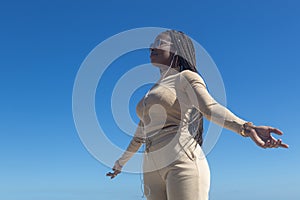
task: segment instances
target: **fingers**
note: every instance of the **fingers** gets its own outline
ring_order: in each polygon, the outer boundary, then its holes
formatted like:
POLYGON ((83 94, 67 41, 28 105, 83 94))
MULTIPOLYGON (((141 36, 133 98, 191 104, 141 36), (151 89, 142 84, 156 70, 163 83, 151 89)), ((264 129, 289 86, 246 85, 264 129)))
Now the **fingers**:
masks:
POLYGON ((113 169, 114 170, 113 174, 112 172, 108 172, 106 175, 106 176, 110 176, 111 178, 112 179, 118 175, 120 172, 121 174, 121 171, 113 169))
POLYGON ((106 176, 110 176, 111 178, 112 179, 118 175, 120 172, 121 174, 122 167, 119 162, 118 160, 117 160, 114 165, 112 169, 113 170, 113 174, 112 172, 108 172, 106 175, 106 176))
POLYGON ((105 175, 108 176, 112 176, 110 177, 114 176, 114 173, 109 172, 105 175))
POLYGON ((277 140, 273 138, 268 140, 267 141, 264 146, 264 148, 276 148, 280 147, 283 148, 287 148, 290 147, 286 144, 282 143, 282 140, 280 139, 277 140))
MULTIPOLYGON (((271 149, 273 147, 277 148, 279 147, 283 148, 287 148, 290 146, 284 143, 283 144, 281 139, 276 140, 276 139, 272 137, 275 141, 274 145, 272 147, 271 145, 271 149)), ((274 133, 278 135, 283 135, 283 132, 276 128, 270 127, 269 128, 270 132, 274 133)))
POLYGON ((289 148, 289 145, 284 143, 280 145, 280 147, 285 148, 289 148))
POLYGON ((281 139, 280 141, 280 145, 279 143, 278 147, 287 148, 289 148, 289 145, 284 143, 282 143, 281 139))
MULTIPOLYGON (((283 148, 287 148, 290 147, 286 144, 281 142, 283 141, 280 139, 276 140, 276 139, 272 137, 272 139, 273 143, 271 144, 270 144, 269 148, 276 148, 280 147, 283 148)), ((269 127, 269 131, 278 135, 283 135, 283 132, 278 129, 273 127, 269 127)))
MULTIPOLYGON (((279 148, 277 147, 286 148, 290 147, 286 144, 284 142, 283 144, 281 139, 276 139, 270 135, 268 138, 265 138, 261 137, 255 130, 250 132, 252 133, 248 135, 251 137, 251 138, 256 144, 257 145, 262 148, 279 148)), ((283 133, 279 130, 275 128, 270 127, 269 130, 270 131, 280 135, 283 133)))
POLYGON ((106 174, 106 176, 110 176, 111 180, 112 179, 117 176, 117 174, 109 172, 109 173, 106 174))
POLYGON ((271 135, 271 133, 274 133, 278 135, 283 135, 283 132, 280 130, 276 128, 268 126, 257 126, 254 131, 251 132, 250 136, 255 143, 259 146, 263 148, 276 148, 280 147, 282 148, 286 148, 290 147, 286 144, 282 143, 281 139, 278 139, 278 140, 271 135))
POLYGON ((266 141, 264 147, 267 148, 275 148, 279 147, 279 145, 280 141, 278 139, 278 141, 274 138, 272 137, 266 141))
POLYGON ((283 135, 283 132, 278 129, 273 127, 269 127, 269 131, 274 133, 278 135, 283 135))

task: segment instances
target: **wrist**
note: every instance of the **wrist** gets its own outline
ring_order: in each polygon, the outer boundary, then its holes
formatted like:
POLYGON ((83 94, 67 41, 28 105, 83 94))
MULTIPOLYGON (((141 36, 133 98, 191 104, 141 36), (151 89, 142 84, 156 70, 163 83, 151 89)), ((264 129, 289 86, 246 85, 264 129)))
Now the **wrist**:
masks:
POLYGON ((240 131, 240 135, 242 135, 244 137, 249 137, 249 135, 254 128, 255 130, 255 127, 252 122, 247 122, 243 124, 240 131))

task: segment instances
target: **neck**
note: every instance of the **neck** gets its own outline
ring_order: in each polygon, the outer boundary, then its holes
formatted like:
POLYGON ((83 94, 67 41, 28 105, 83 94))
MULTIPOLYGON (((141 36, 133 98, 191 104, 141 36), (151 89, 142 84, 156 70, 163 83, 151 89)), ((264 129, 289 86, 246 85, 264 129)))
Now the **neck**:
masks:
POLYGON ((167 67, 163 66, 165 67, 159 67, 160 71, 160 75, 161 75, 160 79, 162 79, 167 77, 171 75, 173 75, 179 73, 179 68, 177 69, 178 68, 167 67))

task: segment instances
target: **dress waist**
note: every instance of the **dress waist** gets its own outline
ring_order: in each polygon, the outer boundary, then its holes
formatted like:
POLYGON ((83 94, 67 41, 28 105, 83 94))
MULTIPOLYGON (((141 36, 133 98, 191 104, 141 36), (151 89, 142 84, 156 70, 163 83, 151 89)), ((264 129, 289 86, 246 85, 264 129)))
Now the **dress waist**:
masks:
POLYGON ((157 131, 153 131, 149 133, 146 133, 146 143, 150 141, 152 141, 152 143, 156 143, 162 140, 163 140, 168 137, 173 136, 174 136, 179 129, 180 127, 176 125, 171 125, 166 127, 165 127, 157 131))
POLYGON ((178 142, 184 145, 190 141, 191 141, 192 137, 191 136, 188 132, 188 130, 183 127, 177 126, 178 125, 173 125, 164 128, 157 132, 148 136, 148 133, 145 140, 146 146, 146 152, 152 151, 150 149, 150 148, 153 150, 157 150, 169 144, 172 140, 176 140, 175 143, 179 143, 178 142), (179 142, 179 140, 181 141, 183 142, 179 142))

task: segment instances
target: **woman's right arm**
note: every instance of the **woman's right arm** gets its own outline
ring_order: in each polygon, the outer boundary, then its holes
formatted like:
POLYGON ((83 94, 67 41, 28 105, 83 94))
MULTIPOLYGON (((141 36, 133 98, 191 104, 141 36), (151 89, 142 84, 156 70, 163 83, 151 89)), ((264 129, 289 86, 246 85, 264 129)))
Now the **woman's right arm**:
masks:
POLYGON ((130 142, 126 150, 122 155, 115 163, 113 168, 111 169, 115 172, 112 173, 112 172, 107 173, 106 175, 111 177, 112 178, 113 178, 119 174, 122 170, 122 168, 128 161, 138 150, 142 144, 144 140, 143 133, 143 126, 142 121, 139 121, 139 123, 134 135, 134 136, 130 142))

